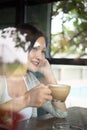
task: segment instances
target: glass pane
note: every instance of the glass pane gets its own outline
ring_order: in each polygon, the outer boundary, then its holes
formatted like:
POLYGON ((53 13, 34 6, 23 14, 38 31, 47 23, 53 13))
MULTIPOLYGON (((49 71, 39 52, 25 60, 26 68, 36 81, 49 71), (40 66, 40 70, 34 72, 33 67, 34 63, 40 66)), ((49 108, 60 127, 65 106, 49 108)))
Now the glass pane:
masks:
POLYGON ((15 24, 16 15, 16 11, 15 8, 3 8, 1 9, 0 10, 0 28, 3 27, 14 26, 15 24))
POLYGON ((50 43, 50 32, 51 30, 50 29, 51 25, 50 27, 51 23, 51 3, 42 4, 44 3, 40 4, 38 4, 30 6, 26 6, 25 9, 25 23, 29 23, 35 25, 44 31, 48 39, 47 57, 49 57, 49 53, 50 43))
POLYGON ((86 0, 78 0, 80 1, 72 0, 68 0, 66 1, 62 1, 54 2, 52 7, 51 26, 51 57, 54 58, 87 58, 87 27, 86 29, 87 23, 87 4, 86 0))

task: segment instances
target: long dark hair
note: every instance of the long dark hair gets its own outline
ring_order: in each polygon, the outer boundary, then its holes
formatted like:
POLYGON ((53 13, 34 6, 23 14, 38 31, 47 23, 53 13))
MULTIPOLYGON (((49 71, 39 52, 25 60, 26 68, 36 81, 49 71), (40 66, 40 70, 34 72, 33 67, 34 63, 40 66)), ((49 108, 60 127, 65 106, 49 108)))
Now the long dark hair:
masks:
POLYGON ((44 37, 46 42, 46 47, 47 45, 47 39, 44 33, 38 28, 37 27, 30 24, 23 24, 19 26, 17 26, 17 31, 20 31, 22 35, 23 34, 26 33, 27 34, 26 38, 27 39, 25 40, 30 42, 29 48, 28 46, 27 50, 23 50, 26 51, 30 51, 34 45, 34 44, 39 37, 44 37))

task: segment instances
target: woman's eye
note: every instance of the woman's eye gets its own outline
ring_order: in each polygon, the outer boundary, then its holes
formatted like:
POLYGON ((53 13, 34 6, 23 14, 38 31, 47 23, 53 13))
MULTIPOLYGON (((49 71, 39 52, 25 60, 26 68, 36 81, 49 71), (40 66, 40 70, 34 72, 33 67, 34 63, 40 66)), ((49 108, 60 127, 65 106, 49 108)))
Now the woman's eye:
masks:
POLYGON ((46 51, 42 51, 42 52, 45 56, 46 52, 46 51))
POLYGON ((34 47, 31 49, 36 50, 39 48, 34 47))

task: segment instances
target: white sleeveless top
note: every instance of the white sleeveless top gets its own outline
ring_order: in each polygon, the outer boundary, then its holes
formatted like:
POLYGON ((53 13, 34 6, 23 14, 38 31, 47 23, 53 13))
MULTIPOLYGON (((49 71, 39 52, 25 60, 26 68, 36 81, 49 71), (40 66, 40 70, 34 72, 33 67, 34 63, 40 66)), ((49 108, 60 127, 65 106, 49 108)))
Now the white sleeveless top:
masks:
MULTIPOLYGON (((4 83, 5 87, 2 99, 3 102, 2 103, 6 102, 12 99, 9 95, 8 92, 8 90, 6 78, 4 78, 4 81, 5 85, 4 83)), ((25 119, 29 119, 32 115, 32 107, 27 107, 29 108, 26 108, 20 111, 19 113, 23 115, 24 119, 25 121, 25 119)), ((27 89, 27 84, 25 80, 24 81, 27 89)), ((14 105, 14 104, 13 103, 13 105, 14 105)))

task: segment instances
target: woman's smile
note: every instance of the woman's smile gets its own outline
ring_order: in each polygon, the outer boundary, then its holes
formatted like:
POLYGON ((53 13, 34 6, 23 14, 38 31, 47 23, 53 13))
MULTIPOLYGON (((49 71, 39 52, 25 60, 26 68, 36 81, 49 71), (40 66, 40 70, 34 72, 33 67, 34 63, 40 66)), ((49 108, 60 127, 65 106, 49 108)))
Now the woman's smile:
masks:
POLYGON ((38 67, 40 63, 39 60, 34 59, 34 60, 31 61, 34 66, 38 67))

